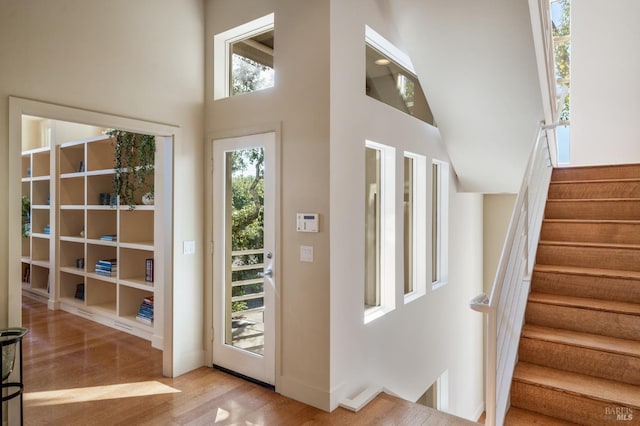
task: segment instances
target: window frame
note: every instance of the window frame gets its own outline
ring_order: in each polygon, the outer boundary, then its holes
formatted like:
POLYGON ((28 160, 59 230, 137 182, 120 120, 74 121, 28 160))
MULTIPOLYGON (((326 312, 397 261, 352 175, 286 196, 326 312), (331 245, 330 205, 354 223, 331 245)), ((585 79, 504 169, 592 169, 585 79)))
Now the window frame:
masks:
POLYGON ((430 264, 431 274, 431 285, 433 291, 447 284, 448 280, 448 216, 449 194, 449 164, 440 160, 432 159, 431 196, 431 260, 430 264))
MULTIPOLYGON (((378 277, 377 284, 377 292, 379 299, 378 305, 366 307, 365 299, 367 274, 366 269, 366 247, 368 243, 365 228, 365 262, 363 296, 364 322, 366 324, 378 318, 395 309, 395 271, 396 255, 395 251, 396 229, 395 165, 395 148, 390 146, 367 140, 364 148, 376 150, 380 153, 380 187, 377 192, 379 196, 379 237, 377 241, 377 254, 379 258, 377 270, 378 277)), ((366 220, 367 209, 365 204, 364 215, 366 220)), ((369 194, 365 193, 365 203, 369 194)), ((365 172, 367 166, 365 154, 365 172)))
MULTIPOLYGON (((427 158, 423 155, 405 151, 403 158, 403 164, 406 159, 411 159, 413 163, 412 172, 412 220, 410 233, 412 237, 412 250, 410 254, 412 264, 410 270, 412 277, 413 288, 410 292, 406 292, 406 275, 403 282, 404 303, 406 304, 419 298, 426 294, 426 287, 427 267, 426 262, 421 261, 427 257, 427 192, 426 188, 427 182, 427 158)), ((406 236, 406 222, 403 226, 403 230, 406 236)), ((408 254, 404 252, 405 259, 408 254)), ((406 267, 403 273, 407 273, 406 267)), ((406 241, 404 246, 406 249, 406 241)))
POLYGON ((230 97, 231 83, 231 46, 237 42, 269 31, 275 29, 275 14, 271 13, 251 21, 215 35, 214 39, 213 70, 214 74, 213 79, 214 101, 230 97))

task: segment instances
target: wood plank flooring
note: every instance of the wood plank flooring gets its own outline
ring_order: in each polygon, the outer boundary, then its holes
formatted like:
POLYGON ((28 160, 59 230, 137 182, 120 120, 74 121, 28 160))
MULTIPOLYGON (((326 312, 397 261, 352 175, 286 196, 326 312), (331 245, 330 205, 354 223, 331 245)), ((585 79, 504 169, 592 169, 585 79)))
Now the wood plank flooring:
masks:
POLYGON ((162 377, 161 352, 152 348, 148 342, 130 335, 61 311, 49 311, 42 303, 23 298, 23 325, 30 330, 24 341, 25 425, 244 425, 450 425, 470 425, 474 423, 384 394, 380 395, 357 414, 340 408, 330 414, 214 369, 203 367, 176 378, 162 377))

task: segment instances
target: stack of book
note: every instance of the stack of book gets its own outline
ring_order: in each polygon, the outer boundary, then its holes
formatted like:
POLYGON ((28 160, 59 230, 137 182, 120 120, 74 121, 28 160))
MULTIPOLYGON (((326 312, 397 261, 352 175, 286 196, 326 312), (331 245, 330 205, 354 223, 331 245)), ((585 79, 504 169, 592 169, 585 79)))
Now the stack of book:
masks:
POLYGON ((95 270, 96 274, 97 274, 109 277, 117 277, 117 259, 101 259, 96 263, 95 270))
POLYGON ((49 224, 45 226, 44 229, 44 234, 50 234, 50 226, 49 224))
POLYGON ((117 241, 117 235, 113 234, 114 235, 101 235, 99 239, 103 241, 117 241))
POLYGON ((144 299, 140 306, 137 314, 136 319, 146 324, 151 325, 153 322, 153 296, 149 296, 144 299))

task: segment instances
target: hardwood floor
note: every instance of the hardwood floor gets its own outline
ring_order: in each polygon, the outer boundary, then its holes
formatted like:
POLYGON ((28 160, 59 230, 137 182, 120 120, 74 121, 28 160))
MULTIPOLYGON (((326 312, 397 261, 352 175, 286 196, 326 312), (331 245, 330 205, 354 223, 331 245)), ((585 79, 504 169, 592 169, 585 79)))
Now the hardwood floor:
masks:
POLYGON ((42 303, 23 298, 23 325, 30 330, 24 341, 25 425, 244 425, 470 425, 474 423, 387 395, 383 393, 357 413, 340 408, 328 413, 288 398, 264 388, 214 369, 203 367, 176 378, 162 377, 161 352, 152 348, 148 342, 128 334, 61 311, 49 311, 42 303))

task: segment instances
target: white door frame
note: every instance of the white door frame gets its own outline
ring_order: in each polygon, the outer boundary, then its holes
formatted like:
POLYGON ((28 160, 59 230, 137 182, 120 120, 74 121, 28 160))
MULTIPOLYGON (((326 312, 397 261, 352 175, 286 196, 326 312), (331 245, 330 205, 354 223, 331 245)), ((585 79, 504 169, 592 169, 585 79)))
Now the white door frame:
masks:
POLYGON ((211 363, 255 380, 276 386, 276 352, 278 337, 278 287, 280 264, 279 247, 280 225, 280 188, 279 135, 274 129, 239 136, 212 138, 211 145, 212 167, 212 205, 210 213, 213 217, 212 226, 212 259, 213 267, 210 275, 212 287, 212 336, 211 363), (272 277, 265 277, 265 312, 264 357, 225 344, 225 312, 221 307, 224 303, 225 255, 226 248, 225 203, 225 192, 221 189, 225 183, 225 153, 236 149, 249 148, 263 145, 265 153, 265 200, 270 199, 272 207, 265 210, 265 225, 271 223, 269 235, 265 234, 265 249, 271 252, 273 256, 265 267, 272 270, 272 277))
MULTIPOLYGON (((21 249, 20 224, 21 219, 19 205, 21 190, 22 115, 31 115, 54 120, 58 120, 109 128, 117 128, 134 132, 152 134, 162 139, 157 147, 161 170, 155 171, 163 174, 156 179, 162 179, 164 189, 172 195, 173 175, 173 146, 176 139, 180 139, 180 129, 175 126, 63 106, 11 96, 9 102, 9 213, 8 286, 8 324, 14 326, 22 325, 22 296, 20 258, 21 249)), ((155 284, 158 289, 156 303, 163 308, 156 319, 157 325, 162 332, 162 336, 153 335, 153 343, 163 349, 163 376, 173 377, 174 368, 173 333, 178 331, 173 328, 173 260, 171 251, 173 234, 172 222, 173 214, 172 197, 162 197, 163 223, 168 231, 163 233, 163 240, 160 244, 158 267, 162 267, 163 280, 155 284)), ((156 207, 161 203, 156 198, 156 207)))

